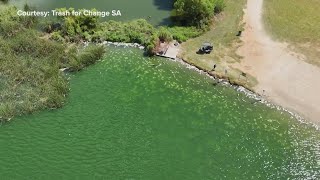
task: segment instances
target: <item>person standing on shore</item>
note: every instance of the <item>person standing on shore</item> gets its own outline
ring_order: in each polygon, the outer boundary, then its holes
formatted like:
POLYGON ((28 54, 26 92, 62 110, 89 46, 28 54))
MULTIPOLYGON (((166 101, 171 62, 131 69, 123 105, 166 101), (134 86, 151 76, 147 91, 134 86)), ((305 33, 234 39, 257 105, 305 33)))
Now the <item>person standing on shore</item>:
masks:
POLYGON ((210 71, 215 71, 215 70, 217 66, 218 65, 214 64, 213 69, 210 71))

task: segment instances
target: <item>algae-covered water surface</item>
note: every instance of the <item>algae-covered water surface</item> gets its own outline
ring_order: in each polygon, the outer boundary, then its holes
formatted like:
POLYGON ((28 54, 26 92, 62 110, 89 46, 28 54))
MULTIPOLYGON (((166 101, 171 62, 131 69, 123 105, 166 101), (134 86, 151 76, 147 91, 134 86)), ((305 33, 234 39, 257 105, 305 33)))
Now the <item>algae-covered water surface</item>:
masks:
POLYGON ((164 59, 143 57, 142 52, 136 49, 108 47, 106 57, 100 62, 78 73, 70 75, 71 91, 65 106, 61 109, 51 110, 17 118, 12 122, 0 126, 0 176, 5 179, 295 179, 317 179, 320 175, 320 133, 312 127, 300 123, 289 115, 269 108, 228 87, 219 85, 214 86, 211 79, 185 67, 184 65, 164 59))

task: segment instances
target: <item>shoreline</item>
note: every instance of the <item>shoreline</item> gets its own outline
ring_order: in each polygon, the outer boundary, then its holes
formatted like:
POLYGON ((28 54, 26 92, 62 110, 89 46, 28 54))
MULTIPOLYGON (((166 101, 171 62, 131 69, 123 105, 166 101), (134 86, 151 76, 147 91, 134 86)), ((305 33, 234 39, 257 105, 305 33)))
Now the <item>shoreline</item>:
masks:
MULTIPOLYGON (((320 126, 313 122, 314 121, 309 121, 307 120, 297 112, 295 112, 273 102, 269 100, 262 95, 241 85, 236 84, 232 84, 229 80, 221 78, 216 77, 215 74, 211 73, 208 71, 194 64, 188 62, 182 58, 171 59, 169 58, 159 57, 170 61, 172 61, 177 62, 183 65, 188 69, 190 69, 196 71, 200 74, 203 74, 211 79, 216 80, 218 80, 218 83, 222 85, 228 86, 232 88, 238 92, 242 93, 247 97, 251 99, 256 100, 258 104, 259 103, 263 104, 272 109, 276 109, 277 111, 287 113, 294 119, 303 124, 309 125, 319 131, 320 130, 320 126)), ((100 44, 108 46, 113 45, 113 46, 127 48, 127 47, 138 48, 142 50, 145 48, 141 45, 137 43, 129 43, 113 42, 105 41, 101 43, 100 44)))
POLYGON ((241 38, 243 45, 237 50, 237 54, 243 57, 240 62, 233 65, 234 67, 239 69, 256 77, 259 83, 252 89, 256 92, 266 94, 268 100, 288 109, 292 112, 296 112, 307 119, 306 121, 310 121, 320 127, 320 97, 318 94, 320 87, 316 82, 318 82, 320 75, 320 69, 300 59, 298 55, 290 50, 285 42, 280 42, 271 38, 269 33, 265 30, 265 26, 263 16, 263 0, 247 0, 247 6, 244 10, 243 22, 245 22, 244 32, 242 34, 241 38))
POLYGON ((215 77, 215 75, 197 66, 198 65, 191 64, 184 60, 180 58, 175 59, 175 60, 167 58, 165 58, 169 60, 178 62, 184 65, 189 69, 193 69, 194 70, 211 78, 211 79, 218 80, 218 83, 229 86, 237 91, 247 95, 245 96, 251 99, 257 100, 258 103, 261 103, 271 108, 271 109, 275 109, 281 112, 284 112, 289 114, 295 119, 301 123, 304 124, 310 125, 316 129, 316 130, 320 130, 320 126, 311 121, 307 120, 298 113, 290 110, 282 106, 268 100, 257 92, 255 92, 243 86, 235 84, 230 83, 228 80, 215 77))

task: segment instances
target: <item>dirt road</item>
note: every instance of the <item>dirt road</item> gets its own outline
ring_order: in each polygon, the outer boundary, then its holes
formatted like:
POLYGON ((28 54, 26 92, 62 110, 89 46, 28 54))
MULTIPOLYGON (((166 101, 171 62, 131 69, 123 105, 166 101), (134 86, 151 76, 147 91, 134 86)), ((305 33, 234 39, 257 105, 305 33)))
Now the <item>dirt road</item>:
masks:
POLYGON ((259 83, 255 88, 256 92, 263 94, 263 90, 267 98, 271 101, 288 109, 296 112, 307 119, 312 121, 316 124, 320 125, 320 68, 314 66, 307 63, 302 60, 301 56, 295 54, 289 51, 286 44, 277 42, 271 39, 264 29, 262 20, 263 0, 248 0, 244 18, 245 24, 245 30, 242 34, 242 40, 245 44, 240 48, 238 50, 238 54, 244 57, 239 64, 234 66, 258 78, 259 83))

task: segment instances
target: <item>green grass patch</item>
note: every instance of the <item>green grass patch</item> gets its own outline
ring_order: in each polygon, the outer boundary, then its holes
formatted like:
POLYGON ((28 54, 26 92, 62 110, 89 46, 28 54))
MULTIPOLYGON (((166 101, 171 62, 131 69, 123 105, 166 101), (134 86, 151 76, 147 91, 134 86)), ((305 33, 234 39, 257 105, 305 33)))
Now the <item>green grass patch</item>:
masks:
POLYGON ((225 0, 225 7, 224 11, 215 17, 214 22, 210 30, 206 32, 200 36, 189 40, 182 44, 182 50, 179 56, 187 61, 200 67, 206 70, 211 70, 216 63, 217 67, 214 73, 220 77, 227 78, 234 83, 243 85, 249 88, 253 87, 257 84, 257 80, 253 77, 249 75, 246 81, 239 80, 240 71, 231 67, 232 64, 239 61, 242 58, 236 54, 236 50, 241 44, 240 38, 236 36, 239 30, 243 30, 243 24, 241 24, 242 19, 243 15, 243 10, 246 4, 246 0, 241 0, 237 1, 231 0, 225 0), (201 46, 204 42, 208 42, 213 44, 214 50, 209 54, 198 54, 196 53, 201 46), (225 72, 227 69, 227 75, 225 72))
POLYGON ((181 43, 182 42, 184 42, 191 38, 194 38, 200 36, 203 32, 203 30, 197 28, 192 26, 190 27, 183 27, 176 26, 172 27, 167 27, 168 30, 171 34, 173 38, 174 39, 181 43))
POLYGON ((293 49, 298 51, 306 56, 308 62, 320 66, 320 59, 319 61, 320 53, 320 11, 319 13, 320 1, 318 0, 264 0, 264 20, 266 28, 274 38, 283 41, 287 42, 291 44, 293 49))

